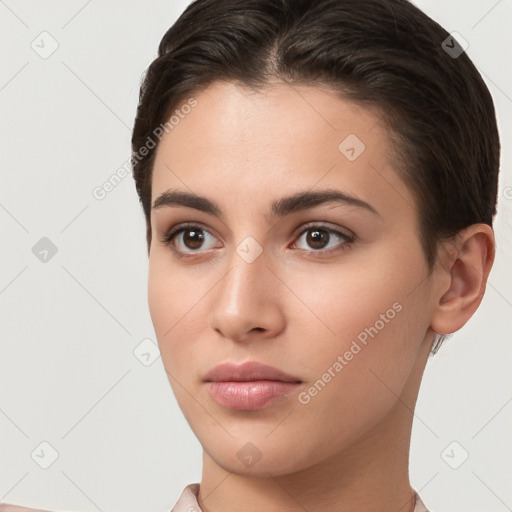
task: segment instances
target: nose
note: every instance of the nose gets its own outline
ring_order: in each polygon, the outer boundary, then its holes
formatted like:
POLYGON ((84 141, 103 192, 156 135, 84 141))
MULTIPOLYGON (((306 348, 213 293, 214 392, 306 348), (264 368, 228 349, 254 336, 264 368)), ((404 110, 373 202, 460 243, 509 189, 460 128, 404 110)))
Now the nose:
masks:
POLYGON ((254 339, 267 339, 277 336, 285 327, 285 320, 282 301, 282 283, 276 276, 276 272, 267 266, 269 262, 265 250, 253 261, 240 255, 234 250, 229 269, 213 291, 212 298, 212 305, 209 321, 210 327, 223 336, 237 342, 244 342, 254 339))

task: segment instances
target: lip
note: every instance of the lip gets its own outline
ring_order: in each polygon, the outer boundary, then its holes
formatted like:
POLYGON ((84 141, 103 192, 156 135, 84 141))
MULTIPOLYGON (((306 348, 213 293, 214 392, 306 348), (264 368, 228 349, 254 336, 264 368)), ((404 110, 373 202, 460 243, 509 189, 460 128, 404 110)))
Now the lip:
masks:
POLYGON ((292 383, 300 383, 301 380, 271 366, 254 361, 250 361, 239 365, 232 363, 223 363, 215 367, 206 374, 204 380, 207 382, 217 382, 221 381, 226 382, 244 382, 260 380, 265 380, 278 381, 292 383))
POLYGON ((299 379, 275 368, 258 362, 251 361, 238 365, 231 363, 224 363, 217 366, 207 373, 204 380, 212 397, 221 405, 228 408, 238 410, 255 410, 263 408, 283 399, 294 395, 297 387, 303 382, 299 379))

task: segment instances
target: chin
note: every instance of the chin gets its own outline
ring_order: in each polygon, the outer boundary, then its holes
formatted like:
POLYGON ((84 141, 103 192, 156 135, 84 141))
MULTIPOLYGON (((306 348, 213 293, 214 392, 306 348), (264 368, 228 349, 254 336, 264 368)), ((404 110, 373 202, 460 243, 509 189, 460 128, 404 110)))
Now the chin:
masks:
POLYGON ((246 434, 240 437, 217 439, 210 439, 206 442, 201 441, 202 446, 210 458, 223 469, 232 473, 254 477, 268 478, 269 474, 273 476, 287 475, 304 469, 318 462, 322 457, 321 447, 309 446, 304 444, 305 439, 296 440, 291 436, 281 437, 273 433, 268 437, 268 429, 265 434, 260 436, 251 436, 246 434))

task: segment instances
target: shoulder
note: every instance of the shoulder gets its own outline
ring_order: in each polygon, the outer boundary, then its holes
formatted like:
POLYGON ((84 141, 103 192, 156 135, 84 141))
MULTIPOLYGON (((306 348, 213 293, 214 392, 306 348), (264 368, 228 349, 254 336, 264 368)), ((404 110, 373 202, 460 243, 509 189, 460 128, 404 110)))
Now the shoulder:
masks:
MULTIPOLYGON (((415 492, 415 507, 413 512, 432 512, 427 509, 427 508, 417 492, 415 492)), ((1 509, 0 512, 2 512, 1 509)))
POLYGON ((30 508, 18 505, 16 505, 5 503, 0 503, 0 512, 50 512, 50 511, 39 509, 30 508))

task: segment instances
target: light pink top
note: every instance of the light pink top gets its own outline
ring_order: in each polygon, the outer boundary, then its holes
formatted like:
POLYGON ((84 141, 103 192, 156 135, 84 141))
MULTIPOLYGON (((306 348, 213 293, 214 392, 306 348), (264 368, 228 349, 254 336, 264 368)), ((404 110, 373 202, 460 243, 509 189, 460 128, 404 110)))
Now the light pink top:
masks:
MULTIPOLYGON (((197 500, 199 489, 199 483, 193 483, 186 486, 177 502, 170 512, 202 512, 197 500)), ((4 503, 0 503, 0 512, 48 512, 43 510, 30 508, 4 503)), ((417 492, 415 495, 416 500, 415 507, 413 512, 429 512, 422 501, 417 492)))
MULTIPOLYGON (((177 502, 170 512, 202 512, 197 500, 199 489, 199 483, 193 483, 186 486, 177 502)), ((429 512, 417 492, 415 495, 416 500, 415 507, 413 512, 429 512)))

